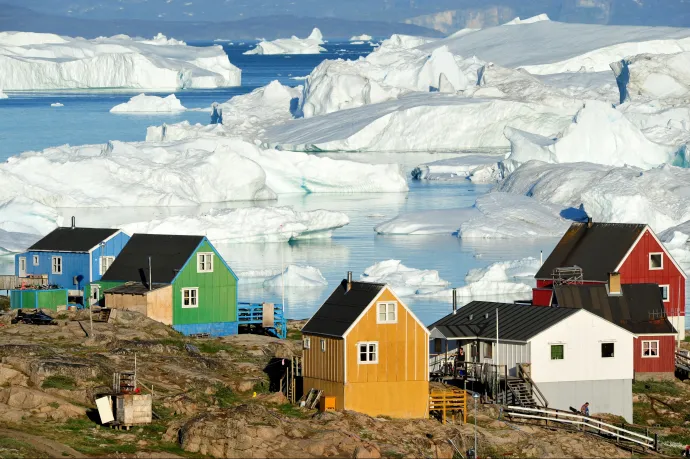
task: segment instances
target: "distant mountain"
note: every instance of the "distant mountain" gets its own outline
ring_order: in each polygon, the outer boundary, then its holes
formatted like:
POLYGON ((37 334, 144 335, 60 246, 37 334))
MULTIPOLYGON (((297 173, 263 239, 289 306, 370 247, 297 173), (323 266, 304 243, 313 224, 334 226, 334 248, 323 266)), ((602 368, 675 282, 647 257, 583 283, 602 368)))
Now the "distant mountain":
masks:
POLYGON ((387 36, 397 33, 435 37, 442 36, 439 31, 411 24, 375 21, 360 21, 332 18, 297 17, 288 15, 255 17, 241 20, 221 22, 199 21, 177 21, 122 19, 104 20, 69 17, 61 17, 7 4, 0 4, 0 30, 44 32, 89 38, 119 34, 125 34, 133 36, 152 36, 159 32, 178 39, 189 40, 240 39, 252 39, 261 38, 272 39, 294 35, 307 37, 314 27, 319 27, 326 38, 347 38, 353 35, 365 33, 375 36, 387 36))

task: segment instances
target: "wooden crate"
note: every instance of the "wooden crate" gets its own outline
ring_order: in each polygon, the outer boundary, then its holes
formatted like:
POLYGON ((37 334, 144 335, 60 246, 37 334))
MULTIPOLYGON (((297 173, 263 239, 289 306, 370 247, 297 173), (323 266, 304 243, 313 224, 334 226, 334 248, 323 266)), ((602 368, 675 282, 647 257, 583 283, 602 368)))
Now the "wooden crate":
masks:
POLYGON ((152 422, 152 398, 150 394, 122 394, 116 396, 116 420, 118 424, 129 426, 141 424, 148 424, 152 422))

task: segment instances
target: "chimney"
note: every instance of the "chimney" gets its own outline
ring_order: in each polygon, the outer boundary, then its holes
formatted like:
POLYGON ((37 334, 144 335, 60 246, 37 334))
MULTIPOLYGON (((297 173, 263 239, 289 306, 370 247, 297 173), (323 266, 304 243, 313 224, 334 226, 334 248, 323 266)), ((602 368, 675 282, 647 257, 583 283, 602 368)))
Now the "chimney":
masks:
POLYGON ((76 225, 76 220, 75 216, 72 216, 71 219, 71 228, 74 229, 75 229, 76 225))
POLYGON ((149 291, 153 290, 152 289, 152 257, 150 256, 148 257, 149 271, 149 277, 148 281, 149 285, 149 291))
POLYGON ((456 288, 453 288, 452 291, 452 310, 453 314, 456 314, 457 310, 457 295, 456 288))
POLYGON ((587 220, 587 228, 592 228, 593 224, 592 218, 590 217, 588 217, 587 220))
POLYGON ((352 286, 352 273, 353 272, 349 271, 347 273, 347 283, 346 292, 348 292, 351 290, 352 286))
POLYGON ((613 272, 608 274, 608 291, 609 295, 622 295, 620 276, 619 272, 613 272))

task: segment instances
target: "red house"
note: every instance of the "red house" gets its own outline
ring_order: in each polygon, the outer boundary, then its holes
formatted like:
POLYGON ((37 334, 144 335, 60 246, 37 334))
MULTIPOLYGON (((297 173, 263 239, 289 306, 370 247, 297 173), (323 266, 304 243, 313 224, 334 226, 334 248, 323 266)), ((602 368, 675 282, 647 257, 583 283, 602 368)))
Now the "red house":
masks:
MULTIPOLYGON (((665 315, 654 313, 663 310, 661 292, 657 284, 618 284, 614 275, 610 284, 562 284, 553 286, 553 307, 585 309, 633 333, 634 379, 639 380, 666 380, 675 378, 676 331, 665 315)), ((602 357, 604 357, 605 350, 602 344, 602 357)), ((613 344, 609 352, 615 352, 613 344)), ((608 339, 603 335, 600 339, 608 339)))
MULTIPOLYGON (((648 312, 650 318, 666 316, 676 330, 679 339, 685 339, 685 274, 648 225, 641 224, 593 223, 591 220, 585 223, 573 223, 535 275, 537 286, 533 291, 533 304, 545 306, 553 304, 554 285, 572 284, 589 285, 608 285, 610 276, 614 278, 614 283, 626 284, 654 284, 658 285, 663 307, 655 305, 648 312)), ((658 346, 654 342, 650 346, 658 346)))

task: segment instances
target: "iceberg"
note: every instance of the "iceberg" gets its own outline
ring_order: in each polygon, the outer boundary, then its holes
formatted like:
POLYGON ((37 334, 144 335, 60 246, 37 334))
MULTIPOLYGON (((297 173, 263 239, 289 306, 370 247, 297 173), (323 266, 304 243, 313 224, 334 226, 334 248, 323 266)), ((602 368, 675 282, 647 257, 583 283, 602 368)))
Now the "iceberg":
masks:
POLYGON ((0 99, 7 99, 8 97, 2 90, 1 88, 0 90, 0 99))
POLYGON ((505 159, 505 154, 501 153, 494 154, 468 153, 457 157, 435 161, 418 165, 412 172, 412 178, 419 180, 437 180, 441 181, 464 180, 470 180, 474 183, 489 183, 497 181, 501 178, 499 171, 499 163, 505 159))
POLYGON ((64 104, 57 102, 55 103, 51 103, 50 107, 63 107, 64 105, 64 104))
POLYGON ((615 74, 620 93, 620 102, 644 100, 670 99, 678 104, 678 99, 685 99, 686 103, 690 102, 690 44, 686 51, 673 54, 643 54, 626 58, 610 64, 611 68, 615 74))
POLYGON ((283 286, 293 288, 320 288, 326 286, 328 283, 318 268, 308 266, 288 265, 284 271, 277 274, 264 280, 263 283, 264 288, 268 288, 278 292, 283 286))
POLYGON ((21 252, 25 250, 47 234, 62 224, 62 216, 54 209, 22 196, 0 202, 0 214, 3 218, 0 222, 0 254, 21 252))
POLYGON ((353 36, 348 40, 351 42, 357 42, 361 41, 362 42, 367 41, 371 41, 373 37, 367 34, 363 34, 361 35, 357 35, 353 36))
POLYGON ((675 151, 671 148, 652 142, 623 114, 607 103, 598 101, 588 101, 575 117, 571 125, 557 138, 548 138, 509 127, 505 128, 505 135, 511 143, 511 152, 508 158, 520 163, 534 159, 546 162, 563 163, 589 162, 617 166, 632 165, 644 168, 654 167, 660 164, 673 162, 675 151))
POLYGON ((440 278, 438 271, 434 270, 422 270, 405 266, 400 260, 386 260, 375 264, 365 269, 360 278, 362 281, 387 284, 400 296, 410 296, 422 291, 428 291, 428 289, 438 289, 448 286, 448 282, 440 278))
POLYGON ((343 213, 323 210, 305 211, 296 211, 290 207, 249 207, 234 209, 213 209, 203 214, 191 216, 175 216, 124 225, 122 229, 128 233, 177 234, 204 234, 214 243, 286 242, 292 240, 330 237, 335 229, 343 227, 349 223, 349 218, 343 213))
POLYGON ((460 226, 461 222, 477 216, 478 210, 471 207, 464 208, 437 210, 420 211, 412 213, 402 214, 390 220, 384 222, 376 226, 374 230, 377 234, 390 235, 415 235, 456 234, 460 226))
POLYGON ((246 55, 252 55, 256 54, 261 55, 296 54, 318 54, 327 50, 320 45, 324 44, 323 37, 319 29, 315 27, 307 39, 301 39, 295 36, 288 39, 279 39, 271 41, 262 41, 257 44, 255 48, 244 53, 246 55))
POLYGON ((82 38, 61 37, 56 35, 19 32, 0 32, 0 80, 5 90, 95 89, 111 88, 156 89, 164 90, 188 88, 210 88, 240 86, 241 71, 231 63, 220 45, 205 47, 186 46, 181 42, 160 36, 151 40, 135 39, 127 36, 101 37, 90 40, 82 38))
POLYGON ((581 208, 596 221, 630 223, 648 223, 657 233, 690 219, 690 170, 668 165, 663 165, 649 170, 645 170, 631 166, 619 167, 587 163, 549 164, 537 161, 530 161, 521 165, 497 186, 496 190, 529 196, 543 203, 549 203, 571 209, 581 208))
POLYGON ((379 192, 402 192, 408 189, 399 166, 394 164, 365 164, 298 153, 263 149, 237 138, 208 135, 196 139, 168 142, 125 142, 113 141, 106 144, 71 147, 67 145, 47 149, 41 152, 26 152, 0 165, 0 200, 22 195, 51 207, 183 206, 227 201, 276 199, 277 194, 379 192))
POLYGON ((127 102, 115 106, 109 111, 112 113, 173 113, 187 110, 173 93, 166 97, 152 96, 148 96, 143 93, 133 97, 127 102))
POLYGON ((512 25, 529 24, 542 21, 551 21, 547 14, 540 14, 523 20, 519 16, 510 21, 503 24, 504 25, 512 25))
POLYGON ((173 45, 178 46, 186 46, 187 44, 186 42, 172 38, 168 38, 163 34, 159 32, 156 36, 149 40, 141 40, 142 43, 154 45, 165 46, 169 46, 173 45))
POLYGON ((690 221, 687 221, 673 227, 667 229, 659 234, 659 238, 666 248, 677 262, 681 264, 686 271, 690 268, 690 221))

